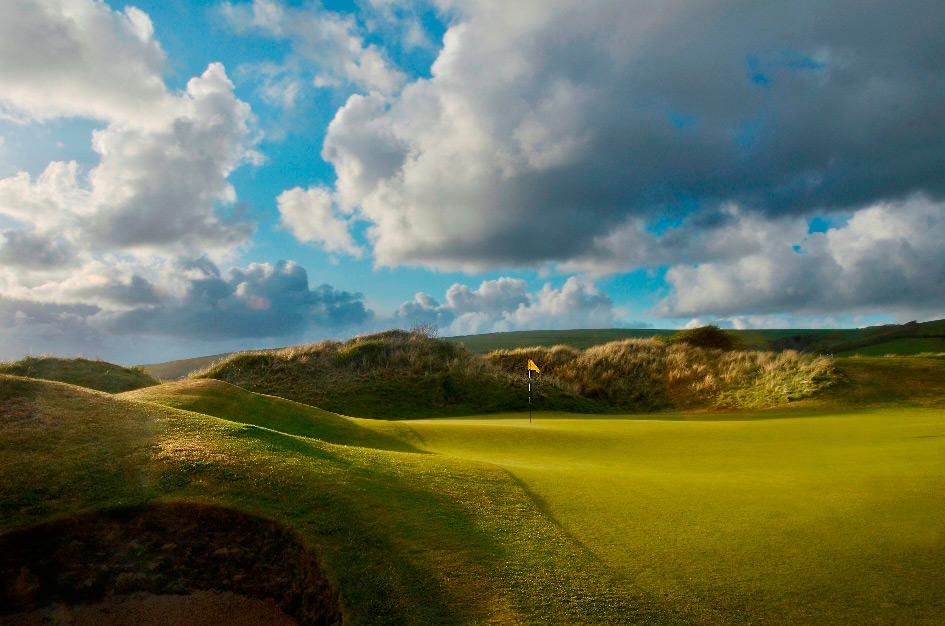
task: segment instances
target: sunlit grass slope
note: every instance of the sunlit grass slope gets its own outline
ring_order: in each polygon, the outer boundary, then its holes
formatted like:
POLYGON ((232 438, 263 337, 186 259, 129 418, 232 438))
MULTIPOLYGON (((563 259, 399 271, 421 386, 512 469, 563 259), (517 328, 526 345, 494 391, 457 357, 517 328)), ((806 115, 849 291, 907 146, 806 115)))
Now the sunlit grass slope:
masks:
MULTIPOLYGON (((415 417, 456 416, 506 410, 527 410, 527 397, 522 390, 522 374, 511 376, 491 366, 487 361, 457 345, 416 332, 391 331, 354 338, 345 342, 328 341, 278 350, 238 353, 195 373, 193 377, 222 380, 254 392, 273 395, 320 407, 341 414, 368 418, 403 419, 415 417)), ((543 386, 544 405, 560 410, 595 411, 615 410, 606 399, 581 397, 578 393, 554 384, 543 386)))
POLYGON ((945 412, 927 409, 884 409, 809 415, 764 413, 723 421, 655 421, 624 419, 588 420, 541 415, 533 425, 522 419, 411 422, 425 449, 454 457, 493 463, 514 474, 542 505, 547 515, 605 565, 699 621, 725 623, 941 623, 945 618, 945 489, 945 412))
POLYGON ((53 357, 27 357, 18 361, 12 362, 0 363, 0 373, 63 382, 112 393, 121 392, 158 384, 160 382, 139 367, 128 368, 100 360, 90 360, 82 358, 69 359, 53 357))
POLYGON ((935 359, 875 359, 879 365, 899 362, 898 368, 871 370, 869 359, 851 359, 847 377, 883 386, 873 397, 883 408, 838 409, 841 403, 872 401, 852 384, 834 392, 834 404, 773 411, 660 415, 658 420, 540 413, 532 425, 520 414, 393 422, 352 419, 209 380, 194 380, 113 396, 54 383, 0 376, 0 531, 82 509, 168 498, 199 499, 234 507, 290 524, 322 555, 326 570, 338 584, 348 619, 355 623, 517 623, 941 623, 945 618, 945 489, 945 412, 934 407, 945 378, 925 364, 935 359), (903 381, 909 371, 919 382, 903 381))
MULTIPOLYGON (((339 587, 346 618, 352 623, 465 623, 685 621, 685 616, 620 577, 586 551, 545 515, 515 477, 496 465, 422 452, 416 439, 397 425, 377 422, 377 433, 358 437, 361 444, 401 433, 400 452, 363 445, 343 445, 133 399, 102 394, 62 384, 0 375, 0 531, 59 517, 79 510, 138 503, 155 499, 194 499, 229 506, 289 524, 320 554, 326 571, 339 587)), ((317 435, 325 425, 329 438, 339 436, 337 426, 321 412, 302 413, 297 421, 273 399, 256 398, 256 409, 244 407, 242 418, 261 423, 281 414, 282 428, 317 435)), ((150 397, 174 403, 195 403, 208 410, 225 409, 218 387, 177 394, 172 390, 150 397)))

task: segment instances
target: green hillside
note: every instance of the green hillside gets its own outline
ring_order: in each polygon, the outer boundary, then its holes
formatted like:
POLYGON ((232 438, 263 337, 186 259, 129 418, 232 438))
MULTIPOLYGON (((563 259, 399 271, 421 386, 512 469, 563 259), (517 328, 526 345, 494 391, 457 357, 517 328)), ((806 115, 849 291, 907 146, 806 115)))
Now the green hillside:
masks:
MULTIPOLYGON (((929 322, 850 329, 756 329, 727 331, 738 336, 746 349, 782 351, 788 349, 817 354, 880 356, 887 354, 910 355, 928 352, 941 352, 945 338, 945 319, 929 322)), ((665 329, 573 329, 564 330, 513 331, 449 337, 443 339, 463 346, 472 353, 484 355, 495 350, 566 345, 579 350, 624 339, 669 336, 678 331, 665 329)), ((163 380, 182 379, 194 371, 206 369, 216 362, 226 359, 231 353, 140 366, 156 378, 163 380)))
POLYGON ((235 354, 194 376, 220 380, 254 392, 273 395, 350 416, 389 419, 451 416, 529 409, 523 366, 531 358, 544 369, 533 382, 533 408, 591 413, 666 410, 674 408, 762 407, 788 403, 814 395, 837 381, 831 360, 793 352, 723 351, 647 339, 625 339, 580 351, 567 348, 528 348, 496 351, 484 357, 469 352, 462 345, 413 332, 391 331, 357 338, 344 342, 328 342, 273 351, 235 354))
POLYGON ((485 354, 497 350, 539 346, 550 347, 557 345, 565 345, 578 349, 585 349, 590 347, 628 338, 646 338, 656 336, 667 336, 673 334, 674 330, 637 329, 575 329, 571 330, 546 330, 501 332, 448 337, 443 339, 460 344, 472 353, 485 354))
POLYGON ((198 357, 170 361, 161 363, 147 364, 138 366, 157 379, 164 381, 176 380, 184 378, 194 371, 204 369, 215 362, 224 359, 230 355, 230 353, 198 357))
MULTIPOLYGON (((844 359, 847 382, 816 402, 789 410, 602 417, 539 413, 532 424, 520 413, 466 419, 386 421, 352 419, 208 380, 192 380, 111 396, 63 384, 0 376, 0 532, 105 507, 195 500, 271 520, 297 534, 338 591, 345 621, 352 623, 939 623, 945 620, 942 517, 945 513, 945 414, 938 407, 944 395, 941 359, 844 359), (875 401, 885 408, 842 408, 853 401, 875 401), (862 384, 885 384, 872 397, 862 384)), ((221 570, 218 589, 247 584, 221 570)))
POLYGON ((15 362, 0 363, 0 373, 68 383, 111 393, 116 393, 158 384, 160 382, 139 367, 128 368, 99 360, 88 360, 83 358, 67 359, 52 357, 27 357, 15 362))

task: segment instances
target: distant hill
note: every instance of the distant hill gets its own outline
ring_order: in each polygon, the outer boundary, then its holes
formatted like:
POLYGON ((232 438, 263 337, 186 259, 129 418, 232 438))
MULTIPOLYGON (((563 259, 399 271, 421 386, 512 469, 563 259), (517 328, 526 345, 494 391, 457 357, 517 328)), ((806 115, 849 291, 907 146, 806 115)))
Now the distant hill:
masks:
MULTIPOLYGON (((945 319, 927 322, 877 326, 851 329, 754 329, 729 331, 739 336, 745 349, 781 351, 789 349, 818 354, 877 356, 891 355, 908 356, 925 353, 945 353, 945 319)), ((472 353, 484 355, 495 350, 566 345, 580 350, 622 339, 673 335, 677 331, 669 329, 617 329, 584 329, 517 331, 443 337, 447 341, 462 345, 472 353)), ((206 368, 215 362, 225 359, 235 353, 220 354, 139 366, 160 380, 174 380, 184 378, 194 371, 206 368)))
POLYGON ((672 335, 676 331, 659 329, 574 329, 570 330, 543 330, 502 332, 446 337, 445 340, 463 345, 469 351, 478 354, 486 354, 495 350, 531 347, 551 347, 557 345, 565 345, 578 349, 584 349, 622 339, 672 335))
POLYGON ((5 374, 68 383, 92 389, 113 393, 128 391, 159 384, 158 380, 139 367, 128 368, 100 360, 89 360, 82 358, 68 359, 52 357, 27 357, 15 362, 0 363, 0 374, 5 374))
POLYGON ((207 368, 210 364, 228 357, 232 353, 221 354, 184 359, 152 364, 145 364, 138 366, 147 372, 152 376, 160 380, 178 380, 186 377, 191 373, 195 371, 207 368))
POLYGON ((533 406, 537 409, 589 413, 647 412, 667 409, 774 406, 810 397, 837 381, 831 359, 793 352, 723 351, 643 338, 619 340, 581 350, 565 347, 535 347, 493 351, 485 356, 472 353, 459 343, 398 329, 341 342, 329 341, 279 350, 235 354, 194 375, 198 378, 217 379, 253 392, 277 396, 348 416, 388 419, 404 419, 527 410, 529 406, 524 381, 524 365, 530 358, 541 364, 542 376, 533 381, 533 406))

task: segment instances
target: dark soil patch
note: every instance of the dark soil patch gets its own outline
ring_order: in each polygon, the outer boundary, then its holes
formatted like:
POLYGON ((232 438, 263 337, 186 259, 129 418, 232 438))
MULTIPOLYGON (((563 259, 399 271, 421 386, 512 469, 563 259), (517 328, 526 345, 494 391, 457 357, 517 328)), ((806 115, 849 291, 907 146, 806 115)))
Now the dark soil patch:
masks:
POLYGON ((97 603, 82 605, 53 605, 32 611, 3 617, 1 621, 6 626, 123 626, 131 624, 138 626, 166 626, 170 625, 203 626, 255 626, 262 624, 269 626, 294 626, 299 623, 280 610, 272 599, 262 600, 238 595, 231 592, 207 591, 196 591, 187 595, 163 595, 139 593, 108 597, 97 603))
POLYGON ((76 606, 108 602, 126 594, 183 595, 208 591, 229 592, 238 596, 272 602, 280 611, 303 624, 330 624, 342 621, 338 590, 327 580, 315 557, 297 536, 279 524, 226 508, 190 503, 166 503, 90 512, 0 535, 0 616, 27 613, 53 605, 76 606))

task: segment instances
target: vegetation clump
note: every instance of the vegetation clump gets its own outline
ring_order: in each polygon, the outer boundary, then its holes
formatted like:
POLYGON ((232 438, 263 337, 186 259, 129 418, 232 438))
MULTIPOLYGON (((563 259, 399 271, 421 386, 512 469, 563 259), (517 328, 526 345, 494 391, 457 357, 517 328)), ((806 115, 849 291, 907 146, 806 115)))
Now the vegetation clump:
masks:
POLYGON ((667 338, 667 343, 684 343, 694 347, 729 351, 739 349, 743 347, 741 338, 733 333, 725 331, 714 325, 707 325, 700 327, 682 330, 667 338))
POLYGON ((523 381, 527 359, 535 360, 543 371, 533 383, 533 407, 548 410, 609 413, 650 411, 680 408, 767 407, 806 398, 833 384, 838 378, 832 359, 794 352, 748 352, 699 347, 686 342, 655 339, 628 339, 579 350, 564 345, 493 351, 484 357, 421 330, 393 330, 340 342, 329 341, 286 349, 235 354, 192 376, 220 380, 255 392, 278 396, 348 416, 399 419, 522 410, 528 407, 523 381))
POLYGON ((89 360, 82 358, 68 359, 52 357, 34 357, 30 356, 15 362, 0 363, 0 373, 39 379, 62 382, 111 393, 118 393, 159 384, 158 380, 139 367, 128 368, 100 360, 89 360))
POLYGON ((656 339, 628 339, 593 347, 580 352, 565 347, 500 350, 489 354, 487 360, 506 371, 518 368, 530 357, 542 366, 543 374, 553 378, 559 384, 585 397, 602 399, 612 404, 633 409, 649 410, 703 406, 718 407, 754 407, 771 406, 809 397, 836 382, 838 375, 831 359, 792 351, 772 352, 725 350, 695 346, 686 341, 667 342, 656 339))
MULTIPOLYGON (((509 374, 457 344, 436 338, 432 333, 419 329, 414 331, 392 330, 351 339, 345 342, 330 341, 278 350, 236 354, 191 375, 198 378, 211 378, 230 383, 251 391, 273 395, 319 407, 339 414, 388 419, 399 419, 527 409, 527 396, 522 393, 521 373, 509 374)), ((605 410, 609 407, 584 398, 567 388, 553 385, 545 388, 544 409, 587 411, 605 410)))

